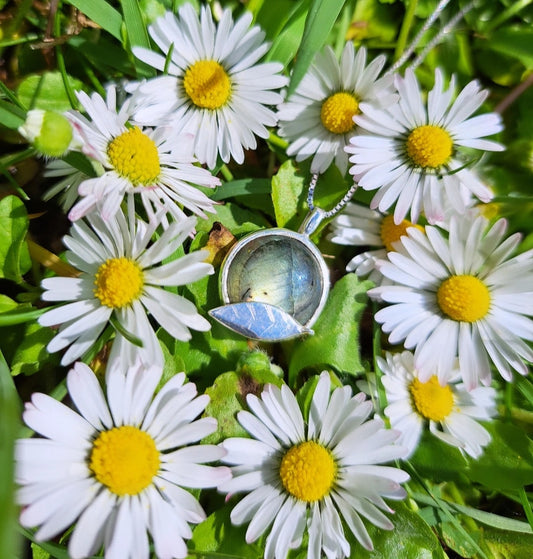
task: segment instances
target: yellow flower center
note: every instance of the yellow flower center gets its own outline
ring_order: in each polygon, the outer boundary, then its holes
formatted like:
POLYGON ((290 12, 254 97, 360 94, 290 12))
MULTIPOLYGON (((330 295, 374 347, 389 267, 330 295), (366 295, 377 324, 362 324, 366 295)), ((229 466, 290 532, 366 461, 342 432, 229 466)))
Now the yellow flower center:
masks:
POLYGON ((414 407, 419 415, 429 420, 436 421, 442 421, 451 413, 454 403, 453 394, 449 385, 441 386, 436 376, 432 376, 425 384, 415 377, 409 386, 409 390, 414 407))
POLYGON ((95 284, 94 294, 100 301, 104 305, 113 308, 120 308, 126 306, 139 297, 142 291, 144 283, 143 273, 139 265, 134 261, 124 257, 107 259, 99 268, 95 276, 94 284, 95 284))
POLYGON ((424 233, 424 228, 421 226, 404 219, 400 224, 396 225, 394 222, 394 215, 388 215, 382 219, 380 227, 380 236, 384 246, 390 252, 394 251, 393 243, 400 240, 401 236, 406 235, 407 228, 411 227, 415 227, 424 233))
POLYGON ((229 77, 224 68, 217 62, 213 60, 200 60, 195 63, 186 70, 183 81, 185 92, 196 106, 213 110, 218 109, 227 103, 231 93, 231 82, 229 77))
POLYGON ((355 124, 353 120, 354 116, 359 113, 359 105, 357 100, 352 94, 345 92, 338 92, 327 98, 323 103, 321 109, 321 120, 324 127, 329 131, 336 134, 343 134, 348 132, 354 128, 355 124))
POLYGON ((319 444, 313 441, 307 441, 291 448, 283 457, 280 468, 280 478, 285 489, 293 496, 303 501, 310 502, 323 498, 330 490, 335 479, 337 468, 336 464, 330 452, 319 444))
POLYGON ((444 280, 438 289, 437 294, 437 302, 442 312, 450 318, 457 321, 470 322, 474 322, 482 318, 488 313, 491 299, 489 290, 485 284, 478 278, 470 275, 454 275, 444 280))
POLYGON ((437 126, 431 125, 424 125, 414 129, 409 135, 406 142, 407 155, 415 165, 425 168, 438 168, 447 162, 452 154, 453 143, 449 133, 437 126))
POLYGON ((121 426, 102 432, 94 442, 90 458, 90 469, 100 483, 106 486, 110 491, 119 496, 128 495, 136 495, 149 486, 159 469, 160 463, 160 455, 152 438, 149 434, 133 426, 121 426))
POLYGON ((150 185, 157 181, 160 173, 160 164, 159 155, 157 147, 153 141, 137 127, 134 127, 129 130, 121 134, 108 143, 107 152, 111 165, 119 175, 126 178, 134 185, 150 185))

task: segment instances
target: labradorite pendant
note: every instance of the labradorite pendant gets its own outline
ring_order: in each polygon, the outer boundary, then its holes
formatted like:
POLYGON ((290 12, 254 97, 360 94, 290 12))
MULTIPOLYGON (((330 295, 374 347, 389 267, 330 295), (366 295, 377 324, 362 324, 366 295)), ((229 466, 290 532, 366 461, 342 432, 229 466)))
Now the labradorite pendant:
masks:
POLYGON ((281 227, 254 232, 242 238, 230 249, 221 267, 220 280, 220 293, 225 305, 211 310, 210 315, 229 328, 252 339, 271 341, 280 341, 312 332, 310 328, 318 317, 326 301, 329 290, 329 271, 319 250, 308 238, 323 219, 324 212, 316 207, 307 217, 298 233, 281 227))

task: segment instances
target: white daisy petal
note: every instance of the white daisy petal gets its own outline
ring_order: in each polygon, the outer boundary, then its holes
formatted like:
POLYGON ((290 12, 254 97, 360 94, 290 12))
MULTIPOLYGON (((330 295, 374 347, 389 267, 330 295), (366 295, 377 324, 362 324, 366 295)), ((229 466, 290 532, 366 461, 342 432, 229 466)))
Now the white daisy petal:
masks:
MULTIPOLYGON (((227 163, 231 158, 240 164, 244 159, 244 149, 256 149, 255 135, 268 137, 266 126, 274 126, 277 120, 274 111, 267 105, 275 105, 281 102, 282 96, 277 90, 286 85, 288 79, 280 73, 283 65, 276 63, 258 63, 269 47, 264 41, 264 33, 256 26, 250 28, 252 19, 247 11, 234 23, 229 9, 223 12, 217 25, 214 21, 209 8, 203 7, 199 16, 189 3, 180 8, 177 15, 168 12, 150 25, 148 31, 164 55, 155 55, 143 49, 135 49, 134 54, 160 71, 164 60, 172 44, 172 62, 167 69, 168 76, 154 78, 145 82, 134 92, 133 99, 135 121, 151 126, 155 123, 163 124, 171 121, 176 132, 191 132, 195 156, 210 168, 215 167, 217 156, 227 163), (162 80, 171 80, 171 93, 162 80), (204 80, 203 75, 211 75, 211 80, 204 80)), ((209 212, 208 207, 199 207, 209 212)))
MULTIPOLYGON (((386 353, 386 360, 380 359, 380 367, 383 374, 381 378, 389 404, 385 411, 393 429, 401 432, 400 442, 409 448, 409 456, 415 451, 423 429, 429 425, 430 432, 448 444, 455 446, 476 459, 483 451, 483 447, 490 443, 490 434, 475 420, 481 418, 488 420, 496 414, 495 401, 496 391, 489 387, 474 387, 469 391, 469 383, 459 383, 459 370, 453 368, 453 381, 442 384, 434 373, 422 375, 422 371, 415 367, 416 360, 411 352, 405 351, 399 354, 386 353)), ((460 368, 476 366, 475 356, 472 360, 456 361, 460 368)), ((462 374, 470 381, 470 373, 462 374)), ((464 335, 462 328, 460 336, 464 335)))
POLYGON ((527 374, 526 361, 531 361, 533 353, 527 343, 533 339, 532 319, 533 309, 527 303, 531 296, 533 252, 529 251, 512 257, 517 240, 515 236, 504 240, 505 222, 500 220, 489 229, 488 222, 484 217, 452 216, 447 239, 442 230, 430 226, 426 227, 428 243, 422 243, 423 236, 417 231, 410 228, 397 245, 397 252, 389 253, 389 262, 378 263, 382 273, 397 285, 385 285, 369 290, 369 295, 386 304, 374 316, 385 332, 390 332, 390 343, 403 343, 406 348, 415 349, 415 359, 421 380, 426 381, 435 374, 443 385, 450 381, 457 359, 461 376, 470 391, 481 382, 487 385, 491 382, 490 364, 491 360, 506 381, 511 379, 513 369, 521 374, 527 374))
MULTIPOLYGON (((68 527, 76 522, 69 541, 69 556, 78 559, 93 555, 103 546, 105 557, 115 559, 149 559, 149 534, 161 558, 185 557, 187 550, 183 539, 193 535, 188 523, 197 523, 205 519, 205 514, 195 497, 180 487, 178 477, 198 488, 214 487, 229 480, 232 471, 226 466, 213 467, 202 464, 220 459, 226 452, 220 447, 212 445, 187 446, 181 449, 176 443, 172 452, 158 447, 158 441, 142 427, 145 416, 150 410, 152 425, 156 422, 157 409, 150 407, 162 370, 144 370, 137 365, 133 368, 112 367, 108 372, 108 390, 106 402, 95 375, 84 364, 78 364, 67 374, 67 387, 80 412, 76 413, 44 394, 35 394, 24 415, 25 421, 47 437, 17 441, 16 469, 19 486, 17 500, 24 505, 19 519, 23 525, 36 528, 36 539, 41 540, 61 535, 68 527), (128 459, 128 468, 124 468, 120 455, 136 457, 134 461, 128 459), (179 465, 180 475, 171 469, 173 463, 179 465), (111 406, 109 390, 115 390, 111 406), (112 417, 107 408, 114 410, 112 417)), ((181 377, 176 381, 172 379, 160 389, 159 401, 179 411, 182 391, 186 390, 181 377)), ((191 424, 183 418, 166 436, 176 439, 185 438, 185 445, 193 441, 184 433, 191 424)), ((200 421, 217 424, 213 418, 204 418, 200 421)), ((205 409, 205 402, 201 401, 200 409, 205 409)), ((194 404, 195 391, 190 405, 194 404)))
POLYGON ((181 286, 200 279, 213 271, 212 265, 202 262, 206 257, 203 250, 173 260, 170 264, 160 264, 161 260, 177 250, 194 228, 195 218, 186 219, 184 223, 172 224, 154 244, 150 245, 150 238, 158 223, 147 224, 129 215, 128 222, 121 211, 106 221, 95 215, 88 217, 87 223, 79 222, 73 226, 71 234, 65 237, 65 244, 87 254, 91 259, 91 263, 71 287, 63 278, 48 278, 43 281, 43 300, 70 301, 47 312, 38 319, 42 325, 61 325, 58 333, 48 345, 48 351, 53 352, 68 348, 61 361, 65 366, 85 354, 95 343, 113 315, 126 331, 143 342, 143 348, 136 347, 117 331, 108 362, 109 369, 115 360, 120 360, 127 366, 134 366, 136 353, 145 365, 163 365, 163 354, 146 311, 170 333, 178 339, 186 340, 190 338, 189 329, 207 331, 211 324, 198 313, 193 303, 183 297, 165 290, 164 286, 181 286))
POLYGON ((397 468, 378 466, 373 464, 405 457, 408 449, 392 444, 400 433, 386 429, 381 419, 367 420, 373 405, 361 394, 352 397, 350 387, 335 388, 330 395, 330 375, 324 371, 317 380, 311 403, 307 426, 301 426, 302 413, 296 399, 285 385, 280 389, 271 385, 266 386, 260 397, 248 395, 249 411, 241 411, 238 416, 240 423, 258 440, 234 438, 224 441, 222 445, 229 453, 221 460, 231 465, 233 479, 220 486, 219 490, 226 493, 243 492, 247 493, 231 512, 231 520, 235 525, 249 523, 246 536, 247 543, 255 541, 268 530, 266 537, 265 557, 284 559, 290 550, 300 547, 306 531, 308 538, 308 558, 318 559, 323 555, 340 559, 350 556, 350 547, 345 537, 341 516, 365 548, 372 548, 372 542, 359 514, 380 527, 392 528, 392 524, 379 509, 391 512, 382 497, 401 499, 407 495, 400 484, 408 480, 409 476, 397 468), (349 502, 339 494, 355 494, 349 502), (271 444, 277 439, 282 444, 271 444))
POLYGON ((472 157, 465 148, 499 152, 503 148, 499 143, 483 138, 501 131, 501 117, 494 112, 467 118, 479 108, 487 93, 480 91, 477 82, 472 82, 464 88, 453 102, 454 82, 452 77, 449 89, 444 92, 442 71, 435 70, 435 86, 428 94, 426 103, 414 72, 408 68, 404 77, 396 76, 394 81, 400 96, 397 104, 384 108, 376 107, 354 118, 359 127, 346 149, 350 155, 351 173, 363 188, 377 191, 370 206, 385 211, 395 205, 394 215, 397 224, 409 213, 414 222, 422 211, 430 223, 442 221, 451 207, 464 214, 465 204, 460 192, 465 189, 484 202, 491 198, 491 191, 468 169, 460 169, 472 157))

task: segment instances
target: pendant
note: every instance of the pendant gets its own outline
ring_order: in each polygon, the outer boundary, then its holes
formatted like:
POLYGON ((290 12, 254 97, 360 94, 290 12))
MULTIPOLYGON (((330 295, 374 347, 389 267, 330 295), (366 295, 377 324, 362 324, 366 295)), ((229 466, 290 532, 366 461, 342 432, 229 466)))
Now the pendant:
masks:
POLYGON ((251 339, 275 342, 313 333, 310 328, 316 321, 325 304, 329 291, 329 270, 319 250, 309 238, 324 218, 325 212, 316 207, 306 218, 299 231, 295 232, 284 228, 275 228, 253 232, 245 236, 232 246, 222 263, 219 288, 224 305, 210 310, 209 314, 218 321, 232 330, 251 339))

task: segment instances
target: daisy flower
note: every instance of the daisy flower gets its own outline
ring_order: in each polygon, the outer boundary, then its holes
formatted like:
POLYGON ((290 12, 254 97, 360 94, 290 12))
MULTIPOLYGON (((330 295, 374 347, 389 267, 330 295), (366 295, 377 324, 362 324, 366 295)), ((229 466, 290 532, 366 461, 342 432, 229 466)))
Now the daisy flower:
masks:
POLYGON ((380 259, 386 258, 387 252, 395 250, 396 243, 404 236, 409 227, 416 227, 423 232, 424 228, 404 219, 399 225, 395 224, 392 215, 387 215, 352 202, 347 204, 342 214, 338 214, 331 223, 332 232, 329 238, 333 243, 350 246, 368 246, 376 248, 358 254, 349 261, 346 267, 346 272, 353 272, 360 277, 367 277, 377 285, 387 284, 391 282, 382 275, 376 267, 376 262, 380 259))
POLYGON ((132 365, 139 355, 143 364, 163 365, 163 354, 147 315, 147 310, 157 322, 174 337, 180 340, 190 340, 189 328, 205 331, 210 328, 209 322, 199 314, 192 302, 177 294, 165 290, 164 286, 179 286, 194 282, 213 272, 212 266, 204 262, 207 251, 196 251, 165 264, 159 264, 174 253, 194 228, 197 218, 191 217, 179 222, 173 222, 155 242, 148 246, 157 224, 131 220, 129 227, 123 214, 120 212, 106 222, 96 214, 89 215, 86 222, 80 221, 73 224, 70 235, 64 237, 67 261, 81 272, 79 277, 54 277, 44 279, 42 299, 46 301, 67 301, 67 304, 52 309, 39 317, 39 324, 46 326, 61 325, 58 333, 46 348, 52 353, 70 346, 60 361, 64 366, 83 356, 93 345, 109 321, 115 321, 125 330, 142 341, 143 347, 137 347, 117 331, 109 359, 132 365))
POLYGON ((82 198, 70 211, 69 218, 74 221, 97 209, 106 220, 116 214, 126 194, 139 196, 150 218, 163 209, 179 221, 186 217, 180 206, 184 206, 198 216, 205 217, 205 211, 214 213, 214 204, 196 185, 213 188, 221 182, 208 171, 194 164, 192 136, 180 135, 172 126, 164 125, 153 128, 144 128, 132 125, 130 118, 131 99, 122 105, 118 113, 116 109, 116 90, 110 87, 105 100, 94 92, 90 98, 85 92, 78 92, 77 97, 91 119, 91 122, 75 110, 68 113, 77 135, 83 144, 83 153, 101 164, 105 171, 101 176, 83 181, 77 191, 82 198))
POLYGON ((410 212, 412 222, 416 222, 422 210, 431 224, 441 220, 449 203, 460 213, 464 212, 468 191, 485 203, 492 198, 492 193, 468 167, 469 154, 465 153, 465 148, 494 151, 504 150, 500 144, 482 138, 502 131, 501 117, 494 112, 472 117, 470 115, 479 108, 488 95, 487 91, 481 90, 477 81, 470 82, 452 102, 456 81, 452 78, 449 89, 444 90, 442 73, 436 69, 434 88, 428 93, 427 106, 423 101, 419 85, 413 71, 408 68, 404 78, 396 75, 395 81, 400 97, 399 102, 388 109, 367 108, 364 114, 355 117, 356 124, 366 133, 353 136, 347 149, 352 165, 350 172, 363 189, 377 191, 371 202, 371 208, 385 211, 395 203, 394 217, 397 224, 410 212))
POLYGON ((278 108, 279 126, 279 134, 290 142, 287 152, 289 156, 296 155, 296 161, 302 161, 312 156, 311 173, 324 173, 334 160, 341 173, 345 175, 348 165, 348 157, 344 150, 355 129, 354 116, 365 112, 368 106, 383 107, 394 102, 396 98, 392 89, 393 77, 388 76, 377 79, 385 63, 385 55, 380 55, 366 66, 367 53, 365 48, 355 49, 353 43, 349 42, 345 46, 339 63, 331 46, 326 46, 316 57, 314 62, 292 96, 278 108))
POLYGON ((450 219, 448 239, 436 226, 426 226, 424 234, 412 227, 397 245, 397 252, 388 253, 388 261, 380 261, 378 265, 381 273, 393 281, 395 285, 375 287, 368 292, 371 297, 377 297, 388 304, 376 313, 375 318, 389 335, 389 341, 394 344, 402 342, 406 349, 415 348, 414 361, 421 381, 426 382, 435 374, 443 386, 450 381, 456 360, 467 390, 472 390, 481 382, 487 386, 491 381, 491 361, 505 380, 511 381, 513 369, 524 376, 529 370, 524 360, 533 362, 533 351, 527 342, 533 340, 533 322, 529 316, 533 315, 533 250, 511 257, 522 236, 517 233, 504 240, 507 223, 502 218, 488 228, 489 222, 482 216, 472 219, 455 217, 450 219))
POLYGON ((250 411, 239 411, 238 420, 253 438, 230 438, 221 443, 227 454, 222 461, 233 466, 233 479, 220 485, 219 490, 232 494, 238 492, 248 493, 231 511, 231 520, 235 525, 249 523, 246 535, 247 543, 255 541, 271 527, 266 540, 265 557, 284 559, 290 550, 300 547, 305 529, 308 533, 308 559, 318 559, 324 555, 340 558, 350 556, 350 546, 344 534, 343 522, 365 548, 371 550, 373 545, 361 517, 386 530, 394 529, 392 523, 382 511, 393 512, 382 498, 403 499, 406 494, 400 484, 408 480, 407 473, 392 467, 376 465, 402 457, 407 449, 393 443, 399 434, 386 428, 380 418, 367 420, 373 409, 362 393, 353 397, 349 386, 337 388, 330 394, 330 375, 324 371, 319 379, 312 400, 306 423, 296 399, 288 387, 266 386, 260 398, 248 394, 247 401, 250 411))
POLYGON ((475 420, 490 420, 496 413, 495 399, 496 391, 490 387, 477 387, 468 392, 463 382, 457 382, 460 372, 455 370, 449 383, 441 386, 436 376, 431 376, 428 380, 422 381, 414 363, 414 356, 410 351, 394 354, 386 352, 386 360, 378 356, 377 360, 383 375, 380 379, 385 389, 388 405, 384 412, 389 419, 392 428, 402 433, 398 442, 410 449, 407 458, 413 454, 419 442, 425 427, 429 424, 429 431, 434 435, 448 444, 455 446, 473 458, 478 458, 491 438, 487 430, 475 420))
POLYGON ((221 459, 224 450, 214 445, 192 445, 217 429, 217 420, 208 416, 194 420, 205 408, 209 400, 207 395, 197 397, 194 383, 184 383, 185 373, 180 373, 171 378, 154 397, 154 392, 161 378, 162 369, 135 367, 124 373, 118 369, 109 376, 106 398, 94 373, 84 364, 77 362, 67 376, 68 392, 79 414, 46 394, 36 393, 26 405, 23 416, 25 423, 43 437, 18 440, 16 448, 16 477, 20 487, 17 496, 22 509, 19 522, 26 527, 38 527, 35 537, 37 541, 49 540, 75 524, 68 542, 69 558, 78 559, 96 555, 103 546, 105 559, 149 559, 149 535, 158 559, 184 558, 188 555, 185 539, 192 537, 189 523, 199 523, 207 517, 196 498, 184 488, 213 488, 231 477, 230 469, 224 466, 214 467, 204 464, 221 459))
POLYGON ((142 83, 137 90, 136 98, 140 99, 135 115, 137 122, 148 123, 167 121, 172 115, 174 125, 177 129, 194 134, 194 153, 199 160, 210 168, 215 168, 217 154, 226 163, 232 158, 238 163, 244 162, 244 149, 255 149, 257 145, 255 135, 265 139, 270 134, 265 126, 274 126, 277 121, 275 114, 268 106, 280 103, 282 98, 279 92, 274 91, 286 85, 287 78, 279 74, 284 67, 278 62, 258 63, 270 46, 264 42, 265 33, 256 26, 250 27, 253 16, 248 10, 234 23, 229 9, 223 11, 218 26, 214 22, 209 7, 203 5, 199 17, 190 3, 181 7, 177 16, 170 12, 159 18, 149 28, 149 34, 164 54, 164 56, 138 46, 132 50, 140 60, 167 74, 142 83), (171 60, 166 68, 167 56, 171 60))

